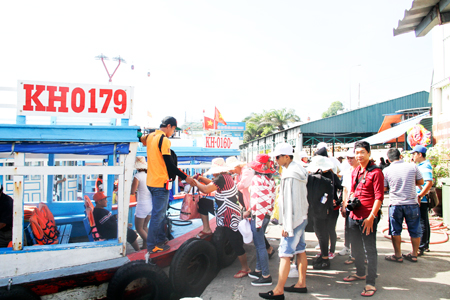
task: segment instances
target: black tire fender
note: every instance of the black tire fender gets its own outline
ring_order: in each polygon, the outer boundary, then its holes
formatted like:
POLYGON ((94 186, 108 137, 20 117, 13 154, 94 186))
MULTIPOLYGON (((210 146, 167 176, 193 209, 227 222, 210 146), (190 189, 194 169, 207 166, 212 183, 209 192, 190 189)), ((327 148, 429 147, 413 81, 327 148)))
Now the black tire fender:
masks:
POLYGON ((22 286, 17 285, 15 286, 11 286, 10 291, 9 289, 8 291, 6 287, 0 289, 0 299, 3 300, 38 300, 41 298, 28 289, 22 286))
POLYGON ((169 278, 173 288, 179 297, 196 297, 200 295, 217 274, 217 256, 215 248, 210 242, 199 239, 190 239, 183 244, 173 257, 169 272, 169 278))
MULTIPOLYGON (((152 264, 148 264, 143 260, 136 260, 128 263, 119 268, 108 285, 107 294, 107 299, 127 299, 126 289, 133 281, 141 279, 147 279, 147 287, 151 293, 147 299, 169 299, 171 293, 170 282, 165 272, 157 266, 152 264)), ((137 295, 133 295, 128 297, 133 300, 137 295)))
POLYGON ((237 256, 229 241, 225 231, 231 229, 221 226, 216 228, 212 238, 212 243, 214 244, 217 254, 218 263, 220 268, 224 268, 229 266, 236 260, 237 256))

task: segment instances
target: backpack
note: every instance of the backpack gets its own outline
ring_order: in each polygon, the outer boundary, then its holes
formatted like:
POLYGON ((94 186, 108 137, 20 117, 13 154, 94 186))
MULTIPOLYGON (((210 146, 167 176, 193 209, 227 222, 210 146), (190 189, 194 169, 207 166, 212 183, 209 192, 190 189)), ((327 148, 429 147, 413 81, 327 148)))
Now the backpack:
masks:
POLYGON ((307 184, 307 197, 309 205, 308 216, 315 218, 323 219, 327 218, 329 211, 333 210, 333 201, 334 189, 332 180, 325 177, 320 173, 314 174, 309 174, 307 184), (322 202, 321 203, 323 195, 327 192, 327 199, 324 205, 322 202))
MULTIPOLYGON (((175 166, 177 166, 177 156, 175 152, 171 149, 170 150, 171 154, 171 159, 175 166)), ((168 169, 168 173, 169 179, 171 179, 173 181, 175 180, 177 175, 175 173, 171 172, 168 169)), ((159 141, 158 146, 161 153, 162 153, 161 149, 164 137, 166 136, 162 134, 159 141)))

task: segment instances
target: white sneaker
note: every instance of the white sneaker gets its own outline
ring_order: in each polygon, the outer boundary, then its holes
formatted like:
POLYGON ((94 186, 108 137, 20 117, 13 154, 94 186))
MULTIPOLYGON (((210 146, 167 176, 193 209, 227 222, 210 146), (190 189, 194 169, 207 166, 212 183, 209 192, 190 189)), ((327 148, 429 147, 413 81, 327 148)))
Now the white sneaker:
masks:
POLYGON ((320 244, 317 244, 315 247, 316 250, 319 250, 320 248, 320 244))
POLYGON ((351 252, 350 248, 345 247, 339 252, 337 253, 341 256, 343 256, 350 255, 351 253, 351 252))
POLYGON ((295 264, 291 264, 290 267, 290 271, 288 277, 291 278, 298 278, 299 276, 298 269, 297 271, 297 266, 295 264))

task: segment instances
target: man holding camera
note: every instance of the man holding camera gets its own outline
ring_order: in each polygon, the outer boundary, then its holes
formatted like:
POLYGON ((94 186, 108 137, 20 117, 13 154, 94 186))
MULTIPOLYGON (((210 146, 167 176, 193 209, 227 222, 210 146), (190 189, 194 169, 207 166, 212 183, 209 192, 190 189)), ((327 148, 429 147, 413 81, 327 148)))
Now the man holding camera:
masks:
POLYGON ((350 211, 349 226, 349 230, 352 248, 352 252, 355 258, 355 263, 357 272, 344 278, 344 281, 348 282, 360 280, 366 280, 366 285, 361 295, 368 297, 372 296, 376 293, 375 280, 377 276, 377 258, 376 237, 377 227, 380 217, 380 210, 384 197, 384 177, 382 171, 370 159, 370 144, 364 141, 359 141, 355 143, 355 157, 359 164, 352 174, 352 184, 350 196, 346 206, 350 211), (368 272, 367 277, 364 262, 367 256, 368 272))
POLYGON ((421 173, 416 165, 412 163, 406 163, 401 159, 401 155, 398 149, 392 148, 388 150, 387 155, 391 162, 390 166, 383 170, 385 178, 384 180, 385 190, 389 192, 389 233, 392 237, 392 243, 394 248, 395 254, 384 257, 387 261, 402 263, 404 258, 412 262, 417 262, 417 255, 419 248, 421 235, 422 235, 420 224, 420 211, 417 194, 415 188, 416 185, 421 186, 424 181, 421 173), (401 249, 401 236, 403 220, 405 220, 411 240, 412 248, 412 252, 402 256, 401 249))

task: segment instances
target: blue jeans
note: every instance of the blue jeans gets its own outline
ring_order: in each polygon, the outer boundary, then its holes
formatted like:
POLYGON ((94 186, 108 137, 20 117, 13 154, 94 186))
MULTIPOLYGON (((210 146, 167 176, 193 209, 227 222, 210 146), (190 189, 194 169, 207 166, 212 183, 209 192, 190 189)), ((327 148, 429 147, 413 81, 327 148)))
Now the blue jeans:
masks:
POLYGON ((419 205, 415 204, 413 205, 393 205, 389 206, 389 234, 395 236, 400 236, 402 231, 403 219, 406 222, 409 234, 411 238, 418 238, 422 236, 422 231, 420 225, 420 210, 419 205))
POLYGON ((368 235, 365 233, 363 233, 363 226, 362 224, 364 220, 355 220, 349 217, 349 227, 350 239, 352 250, 352 254, 355 258, 356 274, 358 276, 365 276, 366 274, 365 266, 364 261, 367 257, 368 265, 368 273, 366 279, 366 284, 374 286, 377 275, 377 254, 376 241, 377 225, 379 221, 379 217, 374 219, 373 226, 373 231, 368 235))
POLYGON ((254 219, 251 220, 251 228, 253 235, 253 240, 256 250, 256 265, 255 270, 261 270, 263 276, 270 276, 269 265, 269 260, 265 242, 265 232, 270 220, 271 219, 266 217, 263 221, 262 226, 258 231, 255 226, 256 223, 254 219))
POLYGON ((152 210, 147 241, 147 248, 150 252, 155 246, 165 242, 165 230, 164 225, 165 215, 168 207, 169 197, 169 191, 164 188, 148 187, 149 190, 152 196, 152 210))

